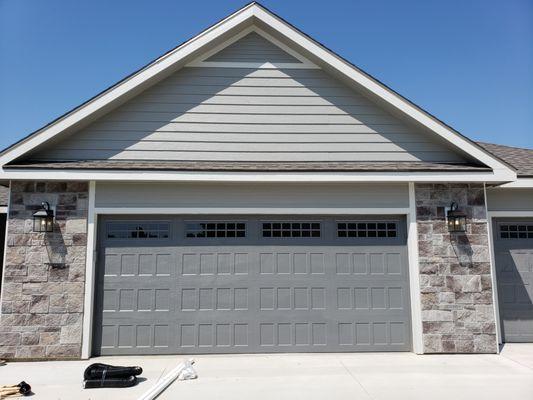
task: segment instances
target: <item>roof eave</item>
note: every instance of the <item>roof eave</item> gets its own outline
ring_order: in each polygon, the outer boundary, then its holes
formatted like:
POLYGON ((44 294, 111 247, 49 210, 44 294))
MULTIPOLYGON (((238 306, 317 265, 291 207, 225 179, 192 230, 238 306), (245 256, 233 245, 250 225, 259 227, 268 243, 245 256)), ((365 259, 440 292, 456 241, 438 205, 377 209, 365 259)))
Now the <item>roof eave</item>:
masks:
POLYGON ((30 169, 13 169, 1 170, 0 175, 0 180, 65 180, 142 182, 146 181, 171 182, 245 182, 249 183, 272 182, 302 182, 313 183, 358 182, 469 182, 492 183, 500 184, 513 181, 507 174, 493 171, 437 172, 439 171, 393 172, 378 171, 374 172, 354 172, 338 171, 320 172, 276 171, 272 172, 258 171, 249 172, 237 171, 149 171, 137 170, 133 171, 123 170, 102 170, 44 169, 40 170, 30 169))

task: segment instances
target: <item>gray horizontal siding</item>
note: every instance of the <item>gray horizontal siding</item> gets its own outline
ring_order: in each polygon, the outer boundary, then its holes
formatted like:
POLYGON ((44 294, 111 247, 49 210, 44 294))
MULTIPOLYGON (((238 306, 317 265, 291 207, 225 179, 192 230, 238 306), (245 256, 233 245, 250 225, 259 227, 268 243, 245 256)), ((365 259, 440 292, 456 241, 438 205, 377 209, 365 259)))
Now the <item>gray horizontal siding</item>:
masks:
POLYGON ((267 214, 270 208, 299 208, 314 209, 337 208, 408 208, 408 186, 404 184, 352 184, 348 185, 336 184, 256 184, 252 185, 238 184, 206 184, 126 183, 122 184, 101 182, 97 183, 95 203, 97 207, 172 207, 179 208, 183 207, 198 208, 218 207, 223 208, 263 208, 267 214))
POLYGON ((339 97, 356 98, 349 89, 340 87, 301 87, 297 86, 291 87, 259 86, 229 86, 224 84, 207 86, 187 84, 179 85, 166 85, 163 87, 159 85, 151 90, 153 95, 177 95, 181 94, 194 95, 211 95, 246 96, 293 96, 316 97, 320 95, 315 91, 320 90, 321 97, 327 97, 332 96, 339 97))
MULTIPOLYGON (((373 133, 330 133, 326 136, 322 133, 260 133, 240 132, 236 133, 220 132, 204 132, 196 131, 192 132, 174 131, 135 131, 117 131, 110 137, 107 131, 91 131, 89 135, 77 139, 76 143, 82 143, 86 141, 111 142, 115 141, 146 142, 152 141, 161 142, 194 142, 201 143, 205 142, 220 143, 281 143, 392 143, 399 142, 406 143, 416 143, 417 137, 409 133, 389 133, 386 137, 378 136, 373 133)), ((70 143, 59 143, 57 147, 70 145, 70 143)))
POLYGON ((175 74, 167 79, 171 82, 184 78, 201 77, 220 77, 224 78, 229 77, 240 79, 253 77, 258 78, 284 78, 295 79, 298 81, 305 79, 314 79, 327 80, 334 83, 338 82, 328 75, 318 69, 299 69, 295 70, 275 69, 261 69, 239 68, 186 68, 179 71, 179 74, 175 74))
POLYGON ((492 189, 487 189, 487 207, 489 211, 526 211, 533 212, 533 189, 513 189, 496 188, 492 189))
POLYGON ((298 96, 294 95, 288 96, 261 96, 257 94, 249 96, 222 95, 218 94, 206 97, 202 95, 182 94, 153 94, 151 93, 141 98, 146 103, 171 104, 177 103, 188 104, 195 106, 201 104, 231 104, 247 106, 248 105, 300 105, 307 106, 330 105, 337 107, 341 107, 353 105, 365 105, 369 103, 361 96, 354 95, 349 97, 335 96, 324 97, 316 96, 298 96))
POLYGON ((285 105, 267 104, 258 105, 252 104, 239 104, 235 105, 231 104, 201 104, 196 106, 194 103, 133 103, 122 108, 122 113, 139 113, 144 114, 153 113, 157 114, 162 113, 187 113, 192 115, 199 114, 210 114, 214 113, 239 115, 244 114, 288 115, 346 115, 355 114, 386 115, 372 106, 359 105, 345 106, 341 109, 332 105, 297 105, 283 104, 285 105))
POLYGON ((227 62, 259 62, 263 63, 267 62, 274 63, 278 62, 283 63, 299 63, 301 62, 269 41, 265 39, 255 32, 252 32, 208 58, 206 61, 227 62))
POLYGON ((462 157, 381 109, 361 95, 346 87, 320 70, 294 69, 289 70, 273 69, 264 70, 236 68, 190 68, 184 68, 79 132, 35 154, 32 158, 40 160, 115 159, 126 160, 200 160, 237 161, 407 161, 464 162, 462 157))
POLYGON ((382 125, 394 125, 397 121, 392 117, 381 115, 375 115, 361 114, 358 119, 351 115, 292 115, 282 114, 276 115, 273 122, 273 114, 248 114, 244 113, 236 114, 212 113, 204 113, 200 114, 192 113, 187 113, 176 118, 176 113, 170 112, 131 112, 119 112, 108 118, 107 122, 150 122, 167 123, 171 122, 180 123, 205 123, 228 124, 270 124, 274 123, 279 124, 300 124, 353 125, 371 124, 382 125))
MULTIPOLYGON (((126 148, 130 151, 150 151, 154 150, 167 151, 182 151, 253 152, 323 152, 324 143, 286 143, 281 150, 278 143, 248 142, 244 141, 239 143, 223 142, 218 143, 215 150, 211 142, 179 142, 157 141, 113 140, 115 141, 86 140, 82 141, 78 140, 74 143, 58 144, 57 149, 66 150, 79 150, 83 151, 98 150, 122 150, 126 148)), ((382 152, 396 152, 406 149, 411 152, 422 152, 426 151, 439 152, 439 145, 416 142, 408 143, 401 147, 393 143, 342 143, 329 143, 328 149, 332 152, 351 152, 355 153, 382 152)))
MULTIPOLYGON (((57 150, 55 153, 58 160, 71 160, 83 153, 85 160, 109 159, 120 160, 168 160, 201 161, 260 161, 264 162, 273 161, 282 161, 286 162, 295 161, 303 162, 308 161, 369 161, 384 160, 401 162, 408 161, 419 161, 423 156, 427 161, 436 162, 442 162, 449 159, 447 153, 441 152, 432 153, 422 152, 405 153, 385 152, 363 152, 359 153, 347 152, 334 152, 330 151, 289 153, 280 151, 276 152, 231 152, 213 151, 209 152, 197 151, 152 151, 148 150, 136 151, 90 150, 86 151, 72 150, 57 150)), ((461 160, 457 159, 453 161, 459 162, 461 160)))
MULTIPOLYGON (((171 122, 164 124, 153 122, 124 122, 118 123, 112 122, 105 122, 95 123, 88 131, 106 131, 111 135, 115 132, 126 131, 163 132, 210 132, 233 133, 243 132, 252 134, 255 133, 300 133, 304 134, 311 133, 321 133, 325 135, 332 133, 374 133, 384 135, 388 133, 412 133, 412 130, 405 126, 400 124, 392 125, 388 124, 382 125, 375 124, 371 126, 364 124, 279 124, 272 123, 266 124, 244 124, 198 123, 191 123, 171 122)), ((428 140, 418 135, 412 135, 420 141, 428 140)), ((84 133, 79 133, 80 137, 84 133)))

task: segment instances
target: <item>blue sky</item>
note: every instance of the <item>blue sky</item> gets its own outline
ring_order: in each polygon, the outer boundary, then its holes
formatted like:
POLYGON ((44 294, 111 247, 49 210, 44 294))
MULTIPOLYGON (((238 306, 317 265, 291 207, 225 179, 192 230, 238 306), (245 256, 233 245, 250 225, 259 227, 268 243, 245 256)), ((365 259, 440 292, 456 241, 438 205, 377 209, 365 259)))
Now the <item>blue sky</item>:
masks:
MULTIPOLYGON (((338 0, 322 1, 300 0, 263 0, 263 4, 300 29, 472 139, 533 148, 533 0, 401 0, 338 0)), ((64 0, 0 0, 0 148, 4 148, 96 94, 175 46, 247 3, 233 0, 186 1, 156 0, 143 1, 101 0, 80 1, 64 0)))

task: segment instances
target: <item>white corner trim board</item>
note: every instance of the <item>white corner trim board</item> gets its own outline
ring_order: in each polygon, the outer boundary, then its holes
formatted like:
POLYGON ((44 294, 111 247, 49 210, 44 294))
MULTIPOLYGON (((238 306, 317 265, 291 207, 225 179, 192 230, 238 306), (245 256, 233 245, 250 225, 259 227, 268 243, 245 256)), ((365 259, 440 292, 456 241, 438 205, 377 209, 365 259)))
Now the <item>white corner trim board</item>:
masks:
MULTIPOLYGON (((496 180, 507 182, 516 180, 516 172, 476 144, 470 141, 404 98, 319 44, 272 13, 256 3, 251 3, 158 59, 146 67, 60 119, 38 131, 0 154, 0 167, 26 153, 87 118, 96 112, 110 109, 116 100, 126 95, 147 81, 154 83, 180 61, 207 46, 214 40, 242 24, 259 20, 287 42, 296 44, 315 57, 323 64, 363 87, 378 98, 386 102, 403 114, 427 128, 450 143, 456 148, 464 152, 493 169, 496 180)), ((4 178, 9 173, 1 172, 0 177, 4 178)))
MULTIPOLYGON (((4 251, 2 255, 1 255, 3 262, 2 260, 2 265, 6 265, 6 258, 7 250, 8 236, 7 231, 8 233, 9 215, 9 208, 11 200, 11 196, 8 196, 8 204, 6 208, 6 214, 7 212, 5 227, 5 231, 6 233, 4 239, 4 251)), ((0 283, 4 282, 6 268, 2 268, 0 272, 0 279, 1 279, 0 283)), ((3 304, 3 294, 5 291, 0 290, 0 305, 3 304)), ((11 182, 9 182, 9 187, 11 187, 11 182)), ((0 319, 1 317, 1 311, 0 313, 0 319)))
POLYGON ((96 184, 94 180, 89 182, 88 205, 87 230, 86 264, 85 283, 84 306, 82 341, 82 353, 81 358, 86 359, 90 358, 91 354, 93 320, 94 292, 96 277, 96 262, 97 216, 95 209, 96 184))
POLYGON ((408 246, 409 277, 410 285, 411 315, 412 326, 413 352, 417 354, 423 354, 422 321, 421 312, 420 279, 419 274, 418 239, 418 233, 416 217, 416 210, 415 187, 413 182, 409 182, 409 213, 407 214, 408 246))
MULTIPOLYGON (((494 242, 492 218, 491 214, 488 210, 488 202, 486 201, 487 197, 486 185, 484 185, 485 208, 488 224, 488 240, 490 259, 491 282, 492 286, 493 310, 495 318, 496 328, 496 335, 497 343, 500 344, 502 343, 502 337, 501 324, 499 312, 499 302, 496 272, 494 245, 494 242)), ((499 353, 499 345, 496 352, 499 353)))

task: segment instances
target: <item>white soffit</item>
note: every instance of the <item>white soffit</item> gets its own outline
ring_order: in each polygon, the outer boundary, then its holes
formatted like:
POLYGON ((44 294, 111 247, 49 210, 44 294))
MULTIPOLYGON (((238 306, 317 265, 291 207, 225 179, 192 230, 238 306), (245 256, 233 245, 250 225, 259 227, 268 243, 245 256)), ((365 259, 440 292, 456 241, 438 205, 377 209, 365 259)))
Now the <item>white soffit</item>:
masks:
MULTIPOLYGON (((0 153, 0 165, 5 165, 60 134, 69 128, 108 106, 116 100, 126 95, 143 83, 167 71, 178 62, 202 48, 239 25, 255 18, 268 26, 288 41, 300 46, 334 70, 352 80, 405 115, 427 128, 456 147, 494 170, 491 181, 516 181, 516 173, 504 163, 396 93, 310 38, 257 3, 251 3, 201 33, 158 59, 139 71, 71 112, 0 153)), ((0 177, 5 177, 8 173, 1 171, 0 177)), ((261 31, 262 36, 266 37, 266 32, 261 31)), ((302 61, 302 56, 298 54, 298 59, 302 61)), ((296 54, 291 49, 291 55, 296 54)), ((304 58, 311 65, 310 61, 304 58)))

